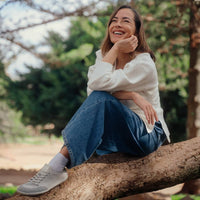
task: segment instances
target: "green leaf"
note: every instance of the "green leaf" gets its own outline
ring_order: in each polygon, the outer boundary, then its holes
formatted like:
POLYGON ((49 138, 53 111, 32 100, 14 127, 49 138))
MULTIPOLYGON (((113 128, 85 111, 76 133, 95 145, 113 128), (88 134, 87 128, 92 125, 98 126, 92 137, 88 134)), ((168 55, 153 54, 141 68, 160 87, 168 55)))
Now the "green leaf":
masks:
POLYGON ((86 58, 84 57, 86 57, 92 53, 93 48, 93 44, 87 43, 80 45, 80 47, 76 49, 73 49, 66 53, 64 53, 61 55, 61 59, 62 61, 67 60, 82 60, 86 58))

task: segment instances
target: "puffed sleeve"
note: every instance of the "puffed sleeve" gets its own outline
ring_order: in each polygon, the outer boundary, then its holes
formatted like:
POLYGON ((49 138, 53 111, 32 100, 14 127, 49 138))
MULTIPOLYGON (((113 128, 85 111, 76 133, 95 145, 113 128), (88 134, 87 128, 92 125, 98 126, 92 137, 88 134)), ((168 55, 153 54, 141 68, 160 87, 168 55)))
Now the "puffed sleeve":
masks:
POLYGON ((91 90, 112 92, 121 90, 128 91, 143 91, 157 86, 158 82, 157 73, 154 61, 151 59, 150 54, 146 53, 142 53, 137 55, 135 59, 125 65, 124 69, 115 70, 113 65, 109 63, 101 61, 103 58, 97 57, 95 64, 89 68, 88 77, 88 89, 91 90))

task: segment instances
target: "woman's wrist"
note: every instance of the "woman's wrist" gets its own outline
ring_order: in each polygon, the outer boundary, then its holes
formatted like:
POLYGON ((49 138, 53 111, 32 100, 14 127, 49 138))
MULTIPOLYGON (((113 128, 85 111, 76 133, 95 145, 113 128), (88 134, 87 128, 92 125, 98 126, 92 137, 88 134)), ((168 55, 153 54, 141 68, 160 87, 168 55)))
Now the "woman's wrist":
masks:
POLYGON ((131 92, 132 100, 134 101, 136 98, 138 94, 135 92, 131 92))
POLYGON ((117 56, 119 52, 119 48, 117 43, 115 43, 112 48, 115 52, 116 54, 117 56))
POLYGON ((115 60, 116 61, 118 54, 118 49, 117 45, 114 44, 113 46, 105 56, 102 61, 107 62, 113 64, 114 64, 115 60))

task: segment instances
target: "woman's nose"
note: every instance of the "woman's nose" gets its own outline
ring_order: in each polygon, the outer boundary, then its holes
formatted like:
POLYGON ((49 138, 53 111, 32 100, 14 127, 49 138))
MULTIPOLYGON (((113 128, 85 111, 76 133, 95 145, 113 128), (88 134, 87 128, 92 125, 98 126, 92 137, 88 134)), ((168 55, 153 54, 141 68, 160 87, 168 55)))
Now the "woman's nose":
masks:
POLYGON ((121 27, 121 21, 117 21, 115 25, 115 26, 120 27, 121 27))

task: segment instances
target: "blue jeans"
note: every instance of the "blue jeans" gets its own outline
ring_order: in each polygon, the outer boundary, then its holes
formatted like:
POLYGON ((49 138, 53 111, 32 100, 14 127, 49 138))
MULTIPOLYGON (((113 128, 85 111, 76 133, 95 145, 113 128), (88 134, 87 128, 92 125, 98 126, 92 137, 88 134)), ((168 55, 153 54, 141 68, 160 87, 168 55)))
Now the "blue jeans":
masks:
POLYGON ((107 92, 99 91, 93 91, 88 97, 74 115, 62 132, 64 143, 69 151, 70 161, 67 167, 70 168, 80 164, 88 160, 96 150, 97 155, 102 155, 114 152, 128 153, 134 156, 144 156, 149 154, 156 150, 160 146, 162 145, 166 138, 164 131, 160 122, 155 122, 154 128, 151 133, 148 133, 144 123, 138 115, 124 105, 118 100, 107 92))

